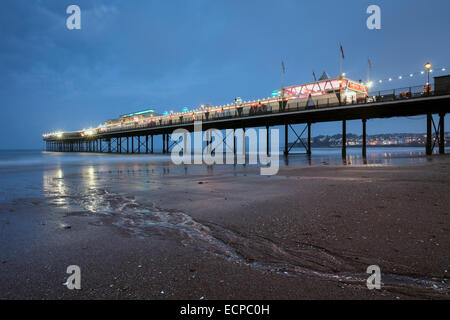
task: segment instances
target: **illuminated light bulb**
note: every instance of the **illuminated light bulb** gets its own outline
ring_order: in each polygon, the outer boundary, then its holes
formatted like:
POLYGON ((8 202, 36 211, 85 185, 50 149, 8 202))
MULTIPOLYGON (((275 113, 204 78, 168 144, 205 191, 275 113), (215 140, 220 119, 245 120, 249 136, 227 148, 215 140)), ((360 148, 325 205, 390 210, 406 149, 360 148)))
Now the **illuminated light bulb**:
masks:
POLYGON ((413 74, 410 74, 410 77, 413 77, 413 74))
POLYGON ((442 71, 446 71, 446 68, 442 68, 442 71))
POLYGON ((399 75, 399 79, 402 79, 404 77, 400 76, 399 75))
POLYGON ((382 83, 384 81, 380 80, 379 79, 379 83, 382 83))
POLYGON ((421 71, 421 74, 424 74, 424 71, 421 71))
POLYGON ((392 78, 389 78, 389 81, 392 81, 392 78))
POLYGON ((343 74, 342 72, 342 76, 346 76, 346 75, 345 71, 343 74))
POLYGON ((434 72, 432 71, 434 70, 430 69, 430 73, 434 72))

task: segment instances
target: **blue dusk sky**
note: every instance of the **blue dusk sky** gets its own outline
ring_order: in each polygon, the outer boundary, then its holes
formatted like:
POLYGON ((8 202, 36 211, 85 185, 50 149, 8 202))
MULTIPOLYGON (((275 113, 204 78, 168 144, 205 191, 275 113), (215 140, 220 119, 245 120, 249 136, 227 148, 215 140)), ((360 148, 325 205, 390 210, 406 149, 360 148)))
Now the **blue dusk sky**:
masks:
MULTIPOLYGON (((293 85, 312 81, 312 69, 319 76, 325 70, 331 77, 339 74, 339 41, 344 46, 343 70, 352 80, 366 79, 368 56, 372 62, 371 80, 394 78, 391 83, 376 84, 375 89, 397 88, 424 84, 427 77, 419 75, 399 81, 398 76, 422 71, 425 62, 429 61, 435 66, 434 75, 448 74, 439 68, 450 67, 449 17, 450 1, 391 0, 387 1, 344 0, 340 1, 262 0, 249 1, 189 0, 180 1, 100 0, 3 0, 0 16, 0 101, 2 116, 0 149, 42 148, 41 134, 53 130, 75 130, 94 126, 125 113, 151 108, 159 112, 170 110, 180 111, 183 106, 196 107, 203 103, 224 104, 239 96, 245 100, 266 97, 281 84, 281 59, 286 64, 285 85, 293 85), (367 7, 373 4, 381 6, 381 30, 370 30, 366 27, 367 7), (81 30, 66 29, 67 7, 76 3, 81 9, 81 30)), ((368 122, 368 133, 397 132, 425 132, 425 119, 417 118, 372 120, 368 122)), ((313 125, 313 135, 340 133, 340 122, 313 125)), ((350 121, 347 132, 361 133, 361 121, 350 121)), ((446 128, 450 124, 447 115, 446 128)))

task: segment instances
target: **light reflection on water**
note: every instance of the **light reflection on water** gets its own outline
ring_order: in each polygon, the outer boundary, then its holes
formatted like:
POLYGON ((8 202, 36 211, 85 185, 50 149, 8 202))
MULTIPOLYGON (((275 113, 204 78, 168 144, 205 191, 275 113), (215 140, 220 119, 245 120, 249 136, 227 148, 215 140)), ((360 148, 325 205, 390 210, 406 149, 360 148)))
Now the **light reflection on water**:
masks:
MULTIPOLYGON (((67 184, 68 178, 76 177, 79 183, 78 188, 83 188, 84 192, 110 182, 101 172, 115 173, 119 182, 129 176, 134 176, 133 183, 142 190, 153 190, 158 187, 158 183, 162 183, 161 177, 177 175, 183 176, 212 175, 219 173, 225 173, 233 175, 244 175, 257 167, 253 165, 219 165, 211 166, 201 165, 177 166, 172 163, 169 155, 134 155, 67 153, 56 153, 36 151, 12 152, 0 151, 0 201, 6 201, 22 197, 40 197, 55 192, 60 195, 59 204, 64 204, 68 195, 67 184)), ((280 166, 376 166, 403 165, 433 161, 440 157, 426 157, 423 148, 368 148, 366 160, 361 155, 361 148, 348 148, 345 161, 341 156, 341 148, 313 148, 311 157, 304 154, 293 154, 286 158, 280 154, 279 161, 280 166)), ((300 149, 293 149, 292 152, 305 152, 300 149)))
MULTIPOLYGON (((169 155, 138 155, 130 156, 112 155, 60 154, 59 161, 56 166, 47 165, 42 168, 43 188, 43 195, 54 197, 54 204, 61 206, 67 205, 67 197, 74 193, 86 195, 92 194, 91 205, 95 207, 95 192, 99 187, 104 188, 111 185, 125 183, 131 192, 135 190, 158 190, 161 184, 170 182, 161 178, 165 176, 187 176, 223 174, 239 175, 255 174, 256 165, 219 165, 211 166, 201 165, 177 166, 171 163, 169 155), (78 163, 73 160, 78 156, 78 163), (69 155, 69 161, 64 160, 69 155), (70 192, 68 184, 70 180, 70 192)), ((420 148, 386 148, 368 149, 367 158, 363 158, 358 148, 348 148, 346 159, 341 158, 341 149, 319 148, 313 150, 313 154, 309 156, 302 154, 293 154, 288 157, 279 156, 280 166, 379 166, 400 165, 433 161, 433 157, 426 157, 424 151, 420 148)), ((293 149, 294 152, 304 151, 293 149)), ((94 208, 88 206, 89 211, 94 208)))

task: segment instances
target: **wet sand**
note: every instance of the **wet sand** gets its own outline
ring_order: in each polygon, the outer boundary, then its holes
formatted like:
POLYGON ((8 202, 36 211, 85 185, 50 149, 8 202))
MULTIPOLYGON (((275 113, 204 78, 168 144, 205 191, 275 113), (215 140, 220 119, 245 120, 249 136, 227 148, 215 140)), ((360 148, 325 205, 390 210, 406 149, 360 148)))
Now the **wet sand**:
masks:
POLYGON ((336 166, 282 167, 276 177, 259 176, 257 168, 243 167, 215 169, 213 174, 194 173, 157 176, 145 170, 131 168, 103 171, 95 166, 91 173, 92 182, 87 191, 76 192, 79 184, 77 176, 47 179, 47 197, 22 199, 0 206, 0 299, 338 299, 448 299, 450 295, 448 272, 450 268, 450 156, 440 156, 427 163, 398 166, 336 166), (382 273, 382 290, 368 290, 365 284, 366 269, 370 265, 379 265, 382 273), (68 290, 63 284, 67 279, 66 267, 73 264, 80 266, 82 275, 81 290, 68 290))

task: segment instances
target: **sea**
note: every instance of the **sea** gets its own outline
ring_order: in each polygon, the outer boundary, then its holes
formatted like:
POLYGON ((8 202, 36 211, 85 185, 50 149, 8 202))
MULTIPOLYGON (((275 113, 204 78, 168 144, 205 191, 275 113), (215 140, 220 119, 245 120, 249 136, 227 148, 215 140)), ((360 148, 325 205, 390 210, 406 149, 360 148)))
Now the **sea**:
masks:
MULTIPOLYGON (((146 174, 161 178, 167 175, 212 175, 216 173, 235 172, 237 167, 243 170, 254 168, 255 165, 215 165, 211 166, 203 165, 175 165, 168 154, 118 154, 96 153, 71 153, 49 152, 38 150, 1 150, 0 155, 0 202, 23 198, 45 197, 50 192, 54 192, 49 186, 50 181, 65 180, 71 178, 83 183, 101 179, 101 174, 106 175, 115 172, 140 172, 142 176, 146 174)), ((280 167, 287 166, 383 166, 406 165, 433 161, 435 155, 426 157, 424 148, 408 147, 378 147, 367 149, 367 156, 365 160, 362 156, 360 148, 347 148, 347 156, 343 160, 340 148, 313 148, 311 156, 304 154, 304 149, 292 149, 289 157, 284 157, 281 152, 278 157, 280 167)), ((446 154, 450 151, 447 147, 446 154)), ((437 155, 437 149, 433 152, 437 155)))

